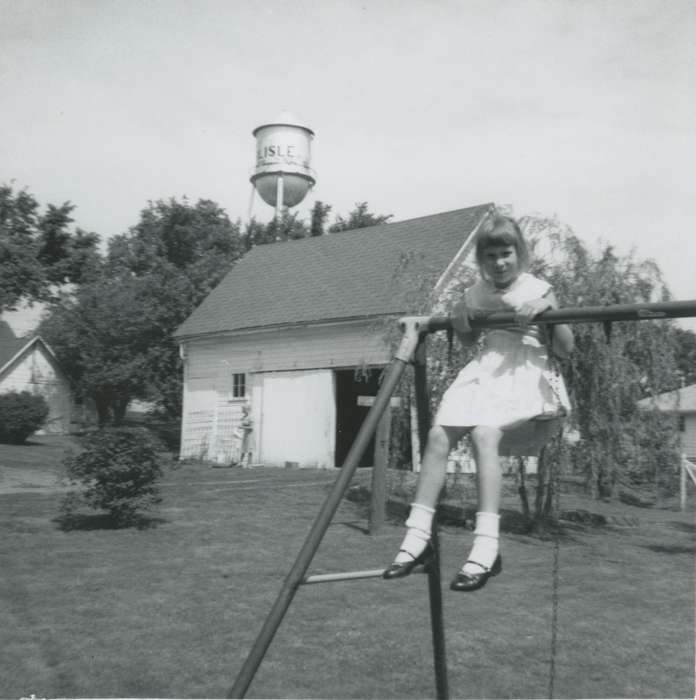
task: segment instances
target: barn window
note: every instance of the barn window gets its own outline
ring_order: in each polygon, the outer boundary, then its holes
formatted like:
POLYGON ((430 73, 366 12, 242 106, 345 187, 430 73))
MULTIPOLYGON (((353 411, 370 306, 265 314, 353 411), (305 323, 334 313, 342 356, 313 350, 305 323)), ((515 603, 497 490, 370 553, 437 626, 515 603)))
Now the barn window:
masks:
POLYGON ((233 398, 244 398, 246 395, 246 375, 243 373, 233 373, 233 379, 232 394, 233 398))
POLYGON ((684 415, 680 415, 679 417, 678 415, 678 428, 680 432, 685 432, 686 424, 684 415))

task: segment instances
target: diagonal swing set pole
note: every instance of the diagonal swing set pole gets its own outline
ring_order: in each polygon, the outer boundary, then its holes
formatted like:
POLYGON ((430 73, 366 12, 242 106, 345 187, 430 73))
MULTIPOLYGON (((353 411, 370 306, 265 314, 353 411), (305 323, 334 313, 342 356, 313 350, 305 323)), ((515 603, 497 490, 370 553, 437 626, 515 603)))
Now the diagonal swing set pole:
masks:
MULTIPOLYGON (((298 589, 307 580, 306 573, 346 489, 389 401, 397 386, 408 362, 412 360, 422 338, 429 333, 453 328, 449 317, 422 317, 403 318, 401 324, 404 335, 399 348, 387 370, 379 392, 362 425, 337 478, 305 541, 291 570, 287 576, 273 606, 228 695, 231 699, 244 697, 264 656, 298 589)), ((536 317, 533 323, 538 324, 633 321, 689 317, 696 317, 696 300, 570 308, 546 311, 536 317)), ((429 585, 438 699, 447 697, 447 686, 439 577, 439 553, 434 542, 436 554, 434 568, 438 573, 429 572, 429 585)), ((418 413, 426 418, 419 422, 419 437, 423 446, 427 437, 429 414, 425 373, 424 347, 421 347, 416 360, 416 378, 418 413)), ((515 323, 515 314, 510 312, 479 313, 470 321, 473 328, 506 326, 515 323)))
POLYGON ((396 389, 407 364, 412 358, 420 338, 419 329, 413 325, 406 329, 400 346, 386 373, 377 396, 364 421, 326 500, 317 516, 292 568, 287 576, 272 608, 228 695, 231 698, 243 698, 277 630, 299 587, 305 579, 306 572, 337 509, 383 413, 389 405, 389 400, 396 389))

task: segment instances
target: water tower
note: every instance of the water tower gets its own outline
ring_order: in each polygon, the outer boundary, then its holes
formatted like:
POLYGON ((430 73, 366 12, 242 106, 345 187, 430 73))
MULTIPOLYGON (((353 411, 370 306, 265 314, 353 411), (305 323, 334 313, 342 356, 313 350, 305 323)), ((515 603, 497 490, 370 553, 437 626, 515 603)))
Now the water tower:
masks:
POLYGON ((285 208, 292 207, 300 203, 315 183, 314 173, 310 166, 311 158, 311 142, 315 133, 289 113, 283 112, 274 121, 257 127, 252 133, 256 140, 256 166, 250 181, 265 203, 275 207, 277 218, 285 208))

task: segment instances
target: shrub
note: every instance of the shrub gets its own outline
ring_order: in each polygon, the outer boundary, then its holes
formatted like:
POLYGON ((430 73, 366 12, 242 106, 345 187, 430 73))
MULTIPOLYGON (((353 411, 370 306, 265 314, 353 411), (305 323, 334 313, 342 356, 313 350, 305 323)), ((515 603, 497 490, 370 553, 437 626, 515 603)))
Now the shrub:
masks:
POLYGON ((42 426, 49 413, 49 407, 44 397, 25 391, 18 392, 11 391, 0 395, 0 442, 19 444, 24 443, 29 436, 42 426))
POLYGON ((161 501, 155 482, 163 474, 160 454, 161 444, 144 428, 106 427, 84 435, 80 440, 83 450, 77 454, 68 454, 63 463, 73 483, 80 483, 86 488, 79 496, 69 495, 63 502, 64 516, 71 516, 82 502, 94 509, 107 511, 115 524, 126 525, 136 522, 140 511, 147 510, 161 501))

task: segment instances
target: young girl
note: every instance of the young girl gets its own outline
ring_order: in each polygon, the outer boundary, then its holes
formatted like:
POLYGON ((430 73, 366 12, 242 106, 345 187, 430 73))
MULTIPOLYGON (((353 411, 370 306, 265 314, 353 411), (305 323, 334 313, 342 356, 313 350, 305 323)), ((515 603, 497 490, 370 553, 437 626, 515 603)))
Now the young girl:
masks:
MULTIPOLYGON (((418 565, 427 563, 434 553, 430 544, 431 524, 437 501, 445 480, 448 455, 465 433, 469 433, 477 469, 478 505, 473 547, 466 561, 450 585, 451 590, 472 591, 484 586, 488 579, 502 571, 502 561, 498 550, 499 508, 502 480, 499 459, 499 445, 504 433, 534 418, 552 418, 566 413, 570 407, 563 380, 549 368, 549 355, 540 326, 530 325, 533 318, 545 310, 557 308, 557 302, 549 284, 528 273, 529 253, 517 222, 511 218, 496 214, 484 223, 476 238, 476 257, 481 279, 465 291, 464 299, 454 307, 452 326, 463 345, 470 345, 480 340, 477 357, 463 368, 445 393, 428 436, 414 501, 406 523, 408 530, 395 560, 382 576, 388 579, 406 576, 418 565), (477 333, 470 328, 469 319, 475 310, 494 311, 514 311, 516 323, 510 326, 493 328, 477 333)), ((548 342, 552 352, 559 356, 566 356, 573 350, 573 335, 568 325, 556 325, 548 342)))

